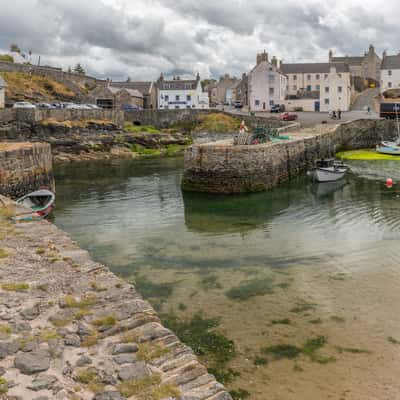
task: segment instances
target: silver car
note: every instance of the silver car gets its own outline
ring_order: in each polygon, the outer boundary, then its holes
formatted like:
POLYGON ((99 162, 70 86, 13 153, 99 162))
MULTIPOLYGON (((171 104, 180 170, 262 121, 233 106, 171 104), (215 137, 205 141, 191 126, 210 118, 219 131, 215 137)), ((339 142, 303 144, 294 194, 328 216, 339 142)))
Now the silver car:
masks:
POLYGON ((13 108, 28 109, 36 109, 36 106, 34 104, 27 102, 17 102, 13 104, 13 108))

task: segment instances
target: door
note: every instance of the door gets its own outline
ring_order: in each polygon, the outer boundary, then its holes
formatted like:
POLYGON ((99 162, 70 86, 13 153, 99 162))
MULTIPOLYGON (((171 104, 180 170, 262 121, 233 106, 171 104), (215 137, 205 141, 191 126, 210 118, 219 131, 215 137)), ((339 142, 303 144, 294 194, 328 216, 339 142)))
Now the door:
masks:
POLYGON ((315 112, 319 112, 320 110, 320 102, 318 101, 317 100, 314 104, 314 108, 315 112))
POLYGON ((267 103, 263 102, 263 110, 267 109, 266 108, 266 104, 267 103))

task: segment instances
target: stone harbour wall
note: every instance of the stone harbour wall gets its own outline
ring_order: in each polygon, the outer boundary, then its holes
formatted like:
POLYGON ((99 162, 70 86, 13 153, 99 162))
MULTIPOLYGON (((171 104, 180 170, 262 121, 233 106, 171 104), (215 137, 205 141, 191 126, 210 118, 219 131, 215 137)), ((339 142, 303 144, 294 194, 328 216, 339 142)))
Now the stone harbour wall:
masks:
POLYGON ((164 327, 152 306, 136 292, 135 287, 116 277, 103 265, 96 263, 65 234, 49 222, 41 221, 15 225, 0 217, 0 247, 2 251, 0 261, 0 398, 18 400, 118 400, 141 398, 192 400, 233 400, 226 391, 197 359, 190 348, 181 343, 174 333, 164 327))
POLYGON ((54 190, 54 181, 52 169, 52 157, 50 145, 45 143, 10 143, 4 142, 0 144, 0 194, 9 196, 13 198, 17 198, 31 191, 37 190, 41 186, 46 186, 54 190))
POLYGON ((244 146, 234 146, 229 142, 220 142, 204 144, 195 144, 185 150, 185 162, 182 186, 184 190, 217 193, 234 193, 260 191, 269 189, 293 177, 301 174, 314 165, 317 159, 333 156, 338 149, 349 150, 374 147, 381 140, 391 138, 396 135, 395 122, 384 120, 357 120, 338 125, 319 134, 311 134, 285 141, 260 145, 244 146))

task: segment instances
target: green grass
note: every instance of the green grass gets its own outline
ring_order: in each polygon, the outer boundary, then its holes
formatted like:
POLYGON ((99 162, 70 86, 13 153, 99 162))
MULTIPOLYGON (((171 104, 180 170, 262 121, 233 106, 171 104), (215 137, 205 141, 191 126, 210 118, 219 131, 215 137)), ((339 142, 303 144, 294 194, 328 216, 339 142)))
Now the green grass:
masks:
POLYGON ((218 132, 216 133, 237 132, 241 121, 228 115, 221 113, 209 113, 211 114, 199 115, 199 122, 195 128, 195 131, 218 132))
POLYGON ((178 308, 180 311, 185 311, 187 308, 187 306, 183 303, 179 303, 178 308))
POLYGON ((336 350, 340 353, 346 352, 354 354, 370 354, 373 353, 369 350, 364 349, 347 347, 335 346, 336 350))
POLYGON ((117 319, 113 316, 107 316, 93 320, 91 324, 97 327, 111 327, 117 324, 117 319))
POLYGON ((135 125, 130 122, 125 122, 124 126, 124 130, 131 133, 149 133, 156 134, 160 133, 160 130, 152 126, 146 125, 135 125))
POLYGON ((291 309, 290 312, 299 314, 300 313, 304 313, 302 312, 313 310, 315 309, 317 304, 313 303, 303 300, 299 300, 296 304, 296 306, 291 309))
POLYGON ((138 351, 136 354, 139 360, 142 360, 148 362, 152 360, 156 359, 170 352, 170 349, 161 345, 157 344, 145 343, 141 343, 138 347, 138 351))
POLYGON ((7 258, 9 255, 9 253, 5 250, 1 248, 0 249, 0 259, 5 258, 7 258))
POLYGON ((171 296, 173 292, 175 285, 176 287, 177 282, 162 283, 161 284, 150 281, 146 276, 137 275, 134 279, 134 284, 137 290, 146 298, 150 299, 165 300, 171 296))
POLYGON ((0 54, 0 61, 14 62, 14 61, 13 57, 7 54, 0 54))
POLYGON ((78 382, 86 384, 90 383, 96 380, 97 378, 97 374, 95 370, 91 368, 87 368, 89 369, 81 369, 76 372, 75 379, 78 382))
POLYGON ((88 295, 83 297, 79 300, 78 300, 71 295, 68 295, 64 297, 65 308, 78 308, 83 309, 95 304, 96 304, 97 300, 97 298, 96 297, 92 295, 88 295))
POLYGON ((268 363, 268 359, 264 358, 265 357, 256 356, 254 360, 254 365, 258 366, 263 365, 269 364, 268 363))
POLYGON ((7 283, 1 285, 2 289, 6 291, 17 291, 28 290, 30 286, 26 283, 7 283))
POLYGON ((396 160, 400 161, 400 157, 395 155, 389 155, 377 153, 375 150, 363 149, 365 150, 345 151, 336 153, 336 157, 346 160, 396 160))
POLYGON ((166 146, 166 155, 169 157, 173 157, 183 153, 186 147, 188 147, 185 145, 171 144, 166 146))
POLYGON ((8 383, 6 379, 2 377, 0 377, 0 395, 6 394, 8 391, 8 383))
POLYGON ((161 382, 161 378, 159 374, 153 374, 153 375, 146 377, 142 379, 135 379, 122 382, 117 387, 118 390, 124 397, 129 398, 133 396, 138 400, 159 400, 169 398, 179 398, 181 394, 177 387, 175 385, 166 383, 162 384, 161 382))
POLYGON ((157 156, 161 155, 161 150, 157 149, 145 148, 141 146, 137 145, 132 145, 131 147, 131 151, 136 153, 142 156, 157 156))
POLYGON ((282 359, 284 358, 293 359, 297 357, 302 353, 302 349, 294 345, 288 344, 281 344, 277 345, 274 345, 263 348, 262 351, 263 353, 268 355, 272 355, 274 359, 282 359))
POLYGON ((229 299, 243 301, 247 300, 252 297, 256 296, 260 296, 273 293, 273 279, 269 277, 266 278, 250 280, 242 283, 238 286, 230 289, 226 292, 226 295, 229 299))
POLYGON ((11 335, 12 331, 12 328, 7 324, 0 324, 0 333, 4 335, 8 335, 7 336, 11 335))

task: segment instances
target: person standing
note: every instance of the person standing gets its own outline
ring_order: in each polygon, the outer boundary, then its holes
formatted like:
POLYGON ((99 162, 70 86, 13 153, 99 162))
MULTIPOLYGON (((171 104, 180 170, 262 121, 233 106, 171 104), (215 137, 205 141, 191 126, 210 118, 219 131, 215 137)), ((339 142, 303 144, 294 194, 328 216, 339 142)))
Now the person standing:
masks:
POLYGON ((340 108, 338 108, 337 113, 339 121, 341 118, 341 116, 342 112, 340 108))

